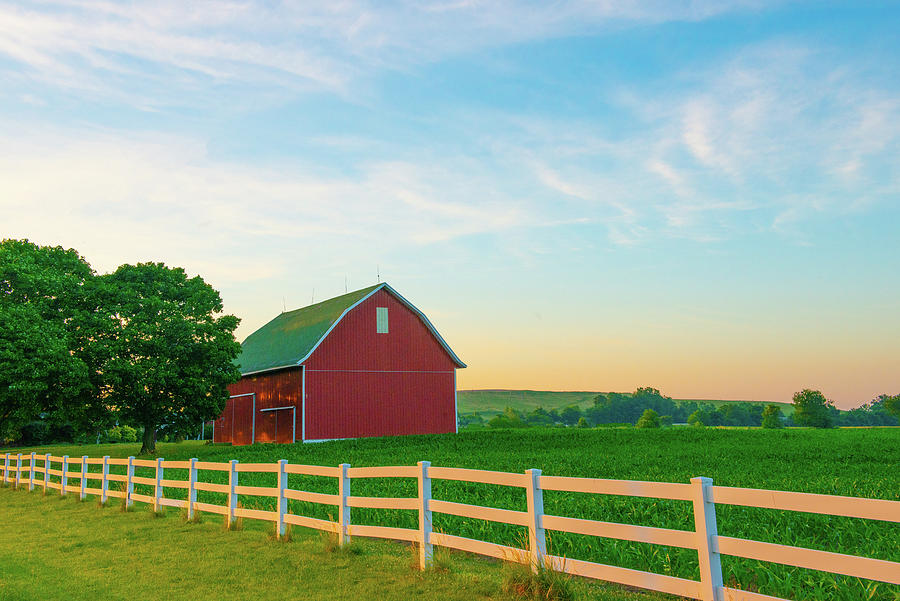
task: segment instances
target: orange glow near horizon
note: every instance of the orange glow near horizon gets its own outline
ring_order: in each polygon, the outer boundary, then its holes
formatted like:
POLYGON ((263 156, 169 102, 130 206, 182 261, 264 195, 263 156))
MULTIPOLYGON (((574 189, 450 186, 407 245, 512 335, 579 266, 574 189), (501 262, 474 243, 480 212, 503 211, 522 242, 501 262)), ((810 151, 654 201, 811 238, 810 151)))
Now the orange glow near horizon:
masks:
POLYGON ((897 394, 900 390, 900 377, 889 354, 881 362, 873 361, 871 353, 857 354, 850 349, 839 353, 810 349, 801 354, 795 347, 763 348, 746 346, 739 348, 703 348, 626 345, 612 341, 580 346, 548 345, 532 353, 527 345, 512 342, 489 344, 482 340, 474 345, 463 339, 455 350, 469 367, 457 372, 458 389, 514 389, 576 391, 629 392, 640 386, 653 386, 672 398, 790 402, 794 393, 805 388, 819 389, 842 410, 856 407, 875 398, 880 394, 897 394))

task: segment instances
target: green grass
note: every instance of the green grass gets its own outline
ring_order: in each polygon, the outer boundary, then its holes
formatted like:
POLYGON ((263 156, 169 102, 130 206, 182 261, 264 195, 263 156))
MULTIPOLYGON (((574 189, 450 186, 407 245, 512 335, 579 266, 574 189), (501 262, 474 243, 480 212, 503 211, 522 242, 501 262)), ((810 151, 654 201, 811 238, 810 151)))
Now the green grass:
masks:
MULTIPOLYGON (((900 428, 771 431, 759 429, 676 428, 657 430, 617 429, 532 429, 519 431, 484 431, 445 435, 352 440, 303 445, 262 445, 238 447, 192 443, 160 445, 160 454, 166 458, 271 462, 284 458, 294 463, 336 465, 345 461, 355 466, 409 465, 423 459, 439 465, 517 472, 539 467, 545 474, 657 481, 686 482, 693 476, 709 476, 714 484, 900 500, 900 428)), ((742 538, 900 561, 900 524, 740 507, 718 506, 719 534, 742 538)), ((722 564, 727 584, 786 598, 889 601, 900 599, 900 587, 761 562, 725 557, 722 564)), ((550 514, 693 531, 692 507, 686 502, 545 491, 545 511, 550 514)), ((568 557, 697 579, 696 552, 669 547, 551 532, 550 552, 568 557)), ((523 490, 461 482, 433 481, 434 498, 524 511, 525 497, 523 490)), ((435 529, 450 533, 509 545, 523 540, 523 528, 435 514, 435 529)), ((416 496, 416 483, 410 479, 352 481, 355 496, 416 496)), ((353 522, 416 528, 417 516, 411 511, 353 509, 353 522)), ((52 448, 53 454, 125 456, 138 450, 136 444, 52 448)), ((334 479, 290 476, 290 488, 336 494, 334 479)), ((291 501, 290 512, 327 519, 333 508, 291 501)), ((241 485, 274 486, 274 474, 241 474, 241 485)), ((247 507, 273 509, 272 499, 241 497, 247 507)), ((201 491, 199 500, 222 504, 224 496, 201 491)), ((204 480, 224 483, 224 473, 200 472, 204 480)), ((186 479, 185 471, 167 470, 166 478, 186 479)), ((184 498, 184 490, 166 490, 167 496, 184 498)))
MULTIPOLYGON (((475 412, 487 417, 503 412, 506 407, 511 407, 521 412, 528 413, 539 407, 549 410, 558 409, 573 405, 586 409, 592 406, 595 398, 601 392, 581 391, 561 391, 503 390, 487 390, 461 390, 457 392, 457 408, 460 413, 467 414, 475 412)), ((743 401, 699 399, 672 399, 678 402, 687 402, 708 403, 718 406, 727 403, 743 401)), ((773 403, 779 405, 784 415, 792 415, 794 406, 790 403, 773 403)), ((755 401, 769 404, 769 401, 755 401)))
MULTIPOLYGON (((116 499, 105 509, 94 503, 7 488, 0 490, 0 513, 6 522, 0 533, 0 601, 63 599, 75 601, 154 599, 182 599, 223 601, 253 599, 308 599, 327 600, 372 598, 381 600, 438 599, 468 601, 509 598, 503 591, 504 569, 500 564, 456 553, 444 561, 445 569, 420 572, 416 569, 414 548, 397 543, 358 539, 346 551, 334 547, 318 533, 295 527, 291 543, 272 541, 270 524, 247 520, 243 531, 225 532, 218 516, 208 516, 200 523, 186 523, 174 509, 158 520, 143 505, 130 512, 118 511, 116 499)), ((572 580, 576 599, 603 601, 662 601, 663 596, 640 594, 612 586, 572 580)))

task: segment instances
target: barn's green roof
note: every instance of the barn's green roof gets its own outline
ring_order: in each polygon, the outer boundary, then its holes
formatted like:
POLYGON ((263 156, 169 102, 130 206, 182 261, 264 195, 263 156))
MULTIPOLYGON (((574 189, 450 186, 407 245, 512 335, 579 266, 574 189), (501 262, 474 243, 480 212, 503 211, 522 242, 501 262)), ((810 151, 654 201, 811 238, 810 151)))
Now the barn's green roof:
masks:
POLYGON ((289 312, 282 313, 249 336, 241 345, 241 353, 236 360, 240 368, 242 374, 246 374, 296 365, 310 353, 345 311, 385 284, 378 284, 289 312))

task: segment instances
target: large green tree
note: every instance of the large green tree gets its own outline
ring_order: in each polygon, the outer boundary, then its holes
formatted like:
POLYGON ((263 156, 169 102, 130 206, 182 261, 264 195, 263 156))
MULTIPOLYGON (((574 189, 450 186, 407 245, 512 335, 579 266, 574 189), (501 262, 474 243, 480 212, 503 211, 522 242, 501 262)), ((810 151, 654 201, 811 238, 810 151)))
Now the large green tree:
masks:
POLYGON ((56 410, 61 402, 80 397, 87 387, 87 372, 85 364, 70 353, 65 333, 58 323, 45 322, 32 307, 27 305, 0 306, 0 439, 14 437, 17 430, 22 424, 35 419, 42 413, 56 410))
POLYGON ((10 436, 17 426, 46 412, 57 412, 69 419, 84 423, 94 420, 103 410, 98 398, 93 344, 96 338, 88 325, 93 318, 93 304, 90 291, 94 274, 89 264, 72 249, 37 245, 25 240, 6 239, 0 242, 0 436, 10 436))
POLYGON ((808 389, 805 389, 793 395, 793 404, 794 408, 793 419, 798 425, 803 426, 821 428, 829 428, 833 426, 832 415, 833 406, 820 391, 808 389))
POLYGON ((156 432, 161 427, 183 430, 219 416, 228 398, 227 385, 239 379, 240 373, 234 362, 241 348, 233 336, 240 319, 234 316, 222 314, 223 306, 219 293, 199 277, 188 278, 183 269, 166 267, 163 263, 142 263, 137 265, 123 265, 112 274, 101 276, 107 307, 116 325, 116 331, 111 343, 113 351, 102 369, 108 388, 108 401, 124 422, 144 426, 141 454, 155 452, 156 432))

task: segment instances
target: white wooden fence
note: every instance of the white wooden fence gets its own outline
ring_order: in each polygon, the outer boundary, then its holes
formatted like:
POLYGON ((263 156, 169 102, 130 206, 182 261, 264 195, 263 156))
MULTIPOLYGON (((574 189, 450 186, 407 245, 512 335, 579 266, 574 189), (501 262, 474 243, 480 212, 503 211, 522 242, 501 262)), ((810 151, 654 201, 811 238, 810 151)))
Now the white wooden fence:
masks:
POLYGON ((278 536, 284 536, 287 523, 335 533, 343 546, 353 536, 384 538, 418 543, 422 569, 431 563, 433 545, 539 566, 577 575, 707 601, 777 601, 776 597, 724 587, 719 555, 742 557, 900 585, 900 563, 883 560, 722 536, 717 533, 715 505, 724 504, 900 522, 900 501, 715 486, 709 478, 692 478, 689 484, 546 476, 536 469, 513 473, 433 466, 425 460, 414 466, 369 467, 293 465, 284 460, 274 463, 255 463, 152 460, 55 456, 30 454, 4 455, 2 480, 21 487, 59 490, 60 494, 98 495, 104 503, 109 497, 123 498, 127 506, 137 501, 160 507, 186 508, 189 519, 198 511, 223 515, 232 524, 238 517, 275 522, 278 536), (664 545, 697 550, 701 577, 699 581, 549 555, 546 549, 545 530, 664 545), (606 522, 544 514, 543 490, 691 501, 695 515, 695 531, 688 531, 606 522), (431 498, 431 482, 436 479, 481 483, 526 489, 526 512, 465 504, 431 498), (528 527, 528 550, 432 531, 432 516, 434 512, 528 527), (351 480, 365 478, 415 478, 419 485, 417 498, 396 498, 351 496, 351 480), (418 529, 351 524, 352 507, 407 510, 419 513, 418 529), (338 495, 289 489, 287 485, 289 474, 330 477, 338 479, 338 495), (335 506, 337 522, 288 513, 288 499, 335 506), (277 474, 277 487, 240 486, 239 475, 248 472, 277 474), (276 512, 238 507, 241 494, 276 498, 276 512), (227 494, 227 506, 197 502, 197 490, 227 494), (199 481, 199 471, 227 472, 228 485, 199 481), (188 481, 164 479, 165 469, 188 469, 188 481), (164 498, 163 488, 187 489, 187 499, 164 498), (135 477, 135 467, 155 469, 155 477, 135 477), (134 493, 134 484, 152 487, 153 495, 134 493), (110 474, 109 466, 125 466, 125 474, 110 474), (123 482, 122 490, 110 490, 109 482, 123 482), (100 472, 89 472, 88 465, 102 466, 100 472))

